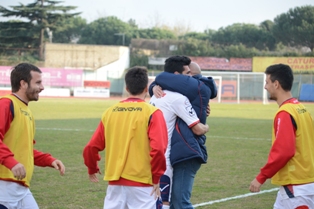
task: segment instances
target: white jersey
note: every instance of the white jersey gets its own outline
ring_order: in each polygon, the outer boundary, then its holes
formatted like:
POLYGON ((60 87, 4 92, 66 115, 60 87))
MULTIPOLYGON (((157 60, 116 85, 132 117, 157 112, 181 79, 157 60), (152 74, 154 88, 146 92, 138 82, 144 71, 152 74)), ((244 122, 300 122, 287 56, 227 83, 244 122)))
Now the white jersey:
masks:
POLYGON ((183 95, 179 93, 166 90, 164 90, 165 95, 161 98, 157 98, 154 96, 151 98, 150 103, 160 109, 163 113, 166 122, 168 134, 168 145, 166 153, 167 164, 169 163, 170 165, 170 159, 171 139, 172 135, 175 125, 176 118, 179 117, 190 127, 198 123, 200 121, 199 120, 188 98, 183 95))

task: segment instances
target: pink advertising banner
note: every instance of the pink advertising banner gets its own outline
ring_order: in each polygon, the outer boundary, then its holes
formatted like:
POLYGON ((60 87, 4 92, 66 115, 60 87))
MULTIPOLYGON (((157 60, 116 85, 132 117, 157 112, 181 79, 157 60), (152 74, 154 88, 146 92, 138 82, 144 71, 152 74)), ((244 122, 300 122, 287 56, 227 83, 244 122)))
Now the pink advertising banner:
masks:
POLYGON ((229 71, 244 71, 251 72, 252 70, 252 59, 250 58, 230 58, 229 60, 225 58, 207 57, 190 57, 192 61, 198 63, 202 70, 210 70, 229 71))
MULTIPOLYGON (((83 85, 83 70, 79 69, 72 69, 52 68, 39 68, 42 72, 43 84, 44 86, 57 87, 82 87, 83 85)), ((10 85, 10 80, 11 66, 0 66, 0 85, 10 85)))

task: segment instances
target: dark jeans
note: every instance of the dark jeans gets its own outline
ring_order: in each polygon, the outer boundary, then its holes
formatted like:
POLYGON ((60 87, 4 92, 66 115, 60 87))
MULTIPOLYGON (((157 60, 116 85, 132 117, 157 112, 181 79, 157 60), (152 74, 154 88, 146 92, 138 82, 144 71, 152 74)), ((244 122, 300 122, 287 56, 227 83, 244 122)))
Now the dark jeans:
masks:
POLYGON ((175 164, 173 167, 173 182, 171 196, 170 209, 193 209, 192 205, 190 201, 191 194, 194 182, 194 179, 197 172, 201 166, 201 164, 198 160, 194 159, 190 159, 192 160, 188 160, 175 164))

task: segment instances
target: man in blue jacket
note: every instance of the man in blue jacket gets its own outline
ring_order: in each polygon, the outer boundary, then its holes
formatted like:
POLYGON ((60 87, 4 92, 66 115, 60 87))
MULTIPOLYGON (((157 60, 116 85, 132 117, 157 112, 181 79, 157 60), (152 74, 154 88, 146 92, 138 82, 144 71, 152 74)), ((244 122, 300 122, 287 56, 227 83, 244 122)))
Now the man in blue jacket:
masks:
MULTIPOLYGON (((176 123, 171 139, 171 143, 170 160, 173 167, 173 183, 172 187, 170 208, 177 209, 188 209, 193 208, 190 199, 194 181, 196 173, 202 164, 207 162, 207 153, 205 144, 206 140, 206 135, 196 136, 185 122, 178 117, 176 123)), ((189 99, 201 123, 206 124, 207 110, 209 100, 217 96, 217 89, 214 80, 210 77, 202 77, 200 68, 197 63, 192 62, 189 66, 192 77, 184 75, 174 75, 173 73, 165 72, 158 75, 153 83, 150 87, 150 96, 153 92, 153 88, 156 84, 165 89, 183 94, 189 99)), ((161 92, 155 94, 155 96, 162 96, 161 92)), ((155 92, 158 92, 158 87, 155 87, 155 92)))

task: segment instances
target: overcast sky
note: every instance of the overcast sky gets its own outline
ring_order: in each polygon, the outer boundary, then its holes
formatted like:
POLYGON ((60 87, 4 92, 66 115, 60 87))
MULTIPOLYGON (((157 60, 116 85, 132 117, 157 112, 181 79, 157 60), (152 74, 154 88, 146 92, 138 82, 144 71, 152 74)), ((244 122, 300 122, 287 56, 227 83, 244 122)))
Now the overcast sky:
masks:
MULTIPOLYGON (((244 23, 259 24, 265 20, 273 20, 277 15, 288 12, 289 9, 299 6, 311 5, 314 6, 314 0, 217 0, 194 0, 190 1, 186 0, 155 0, 153 1, 147 0, 65 0, 59 5, 74 6, 78 8, 72 12, 82 12, 81 16, 90 22, 101 17, 111 16, 115 16, 126 22, 130 19, 134 19, 139 26, 143 28, 152 27, 157 24, 163 24, 172 27, 176 25, 187 27, 194 31, 202 32, 207 28, 217 30, 221 27, 225 27, 237 23, 244 23)), ((0 5, 6 7, 20 3, 25 4, 33 3, 35 0, 0 0, 0 5)), ((0 21, 7 21, 3 18, 0 18, 0 21)))

